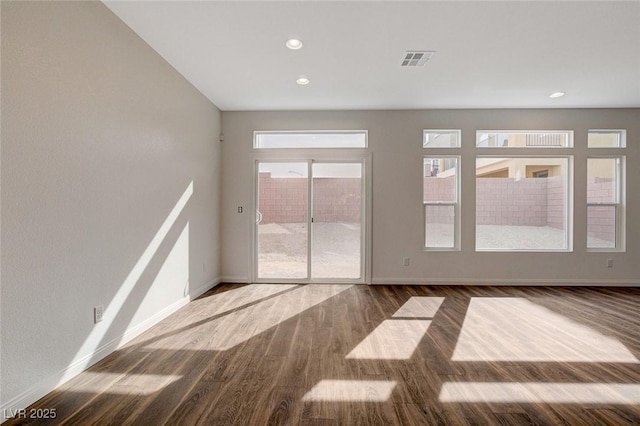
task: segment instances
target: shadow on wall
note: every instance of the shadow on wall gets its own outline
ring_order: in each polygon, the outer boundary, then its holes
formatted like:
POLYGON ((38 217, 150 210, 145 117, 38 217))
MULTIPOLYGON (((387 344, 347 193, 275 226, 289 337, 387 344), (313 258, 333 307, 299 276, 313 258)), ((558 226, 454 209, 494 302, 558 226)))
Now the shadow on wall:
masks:
MULTIPOLYGON (((119 346, 140 328, 145 328, 145 321, 152 319, 140 312, 140 308, 149 305, 157 309, 151 294, 174 290, 176 283, 183 287, 182 294, 178 294, 175 301, 189 296, 189 275, 190 269, 188 204, 194 192, 192 180, 186 188, 124 280, 109 303, 104 307, 103 320, 94 327, 70 363, 76 371, 78 368, 85 369, 119 346), (132 324, 136 324, 133 329, 129 328, 132 324)), ((69 375, 63 376, 58 385, 73 377, 77 372, 68 370, 69 375)))

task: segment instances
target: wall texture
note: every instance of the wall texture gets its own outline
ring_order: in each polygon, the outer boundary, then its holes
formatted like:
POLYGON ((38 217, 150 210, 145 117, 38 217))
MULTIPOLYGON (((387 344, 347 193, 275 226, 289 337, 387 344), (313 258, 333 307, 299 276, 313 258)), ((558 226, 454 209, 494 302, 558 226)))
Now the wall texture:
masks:
MULTIPOLYGON (((640 186, 632 184, 640 181, 640 168, 632 166, 640 162, 640 109, 537 109, 533 110, 452 110, 384 111, 222 112, 225 137, 223 148, 222 272, 224 279, 247 282, 251 277, 253 183, 254 160, 260 155, 252 149, 253 130, 368 130, 369 149, 374 163, 368 177, 372 180, 372 256, 369 260, 372 270, 369 281, 373 283, 449 283, 574 285, 579 284, 610 285, 640 285, 640 265, 636 260, 640 247, 640 186), (570 198, 573 210, 572 236, 573 250, 568 252, 475 252, 476 195, 475 178, 476 155, 500 157, 516 154, 507 148, 480 149, 475 147, 475 132, 479 129, 574 130, 575 147, 570 149, 537 148, 530 154, 539 157, 568 154, 574 158, 569 172, 575 184, 570 198), (595 155, 623 155, 627 156, 626 252, 587 252, 587 181, 587 157, 595 155), (423 156, 434 157, 458 154, 461 158, 461 251, 423 251, 424 220, 423 195, 423 156), (587 149, 587 130, 627 128, 627 149, 587 149), (422 129, 462 129, 462 147, 457 149, 422 149, 422 129), (244 214, 237 214, 235 206, 248 206, 244 214), (402 257, 411 257, 410 266, 403 266, 402 257), (614 268, 607 268, 606 259, 614 259, 614 268)), ((547 210, 547 222, 559 227, 564 225, 547 210)), ((554 187, 552 192, 562 191, 562 187, 554 187)))
POLYGON ((220 112, 100 2, 1 2, 2 93, 1 224, 2 235, 1 342, 1 396, 3 409, 24 407, 217 282, 219 276, 220 112), (93 306, 104 306, 104 321, 93 324, 93 306))

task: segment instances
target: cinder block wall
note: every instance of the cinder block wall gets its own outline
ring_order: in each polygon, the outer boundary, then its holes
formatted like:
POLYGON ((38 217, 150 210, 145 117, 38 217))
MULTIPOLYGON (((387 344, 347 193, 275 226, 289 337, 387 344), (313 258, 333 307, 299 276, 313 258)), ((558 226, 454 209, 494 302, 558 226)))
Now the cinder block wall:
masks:
MULTIPOLYGON (((476 180, 476 192, 477 225, 548 226, 560 229, 565 229, 564 203, 566 191, 565 179, 561 177, 543 178, 480 178, 476 180)), ((272 178, 270 172, 260 174, 259 186, 262 223, 288 223, 307 222, 307 178, 272 178)), ((319 222, 359 222, 361 213, 361 180, 353 178, 323 178, 314 180, 314 221, 319 222)), ((591 208, 588 220, 590 236, 609 241, 615 241, 615 216, 611 208, 591 208)), ((423 196, 425 201, 453 201, 455 193, 455 178, 436 178, 424 177, 423 196)), ((609 202, 613 200, 615 188, 611 181, 599 179, 588 182, 588 202, 609 202)), ((454 209, 443 207, 430 207, 427 212, 428 223, 452 224, 454 220, 454 209)))
MULTIPOLYGON (((307 207, 308 199, 306 178, 272 178, 270 172, 260 173, 259 188, 261 223, 295 223, 307 221, 307 207)), ((360 222, 361 214, 361 180, 357 178, 316 178, 313 183, 314 187, 314 197, 313 201, 314 221, 319 222, 360 222)))
MULTIPOLYGON (((588 213, 588 224, 589 236, 608 241, 615 241, 615 226, 616 218, 614 207, 603 206, 601 207, 590 207, 588 213)), ((588 203, 610 203, 615 201, 615 179, 594 178, 596 179, 590 179, 587 183, 587 199, 588 203)))

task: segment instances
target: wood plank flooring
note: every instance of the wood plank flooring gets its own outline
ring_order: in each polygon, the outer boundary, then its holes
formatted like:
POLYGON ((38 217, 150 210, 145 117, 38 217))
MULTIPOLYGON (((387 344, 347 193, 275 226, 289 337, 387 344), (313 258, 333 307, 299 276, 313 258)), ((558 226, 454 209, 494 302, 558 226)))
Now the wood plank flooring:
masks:
POLYGON ((640 289, 602 288, 371 286, 327 285, 241 285, 221 284, 30 407, 56 409, 56 420, 11 419, 4 424, 117 425, 599 425, 640 425, 640 289))

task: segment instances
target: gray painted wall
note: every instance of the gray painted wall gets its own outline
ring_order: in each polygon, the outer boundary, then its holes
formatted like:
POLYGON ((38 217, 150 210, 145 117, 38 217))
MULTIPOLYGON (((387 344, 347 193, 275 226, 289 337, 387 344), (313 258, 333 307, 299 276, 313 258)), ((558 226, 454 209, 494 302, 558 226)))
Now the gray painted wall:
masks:
POLYGON ((244 281, 250 279, 252 214, 237 214, 234 206, 253 206, 253 168, 255 153, 252 148, 253 130, 368 130, 369 149, 373 156, 372 179, 373 192, 371 282, 376 283, 450 283, 571 285, 576 284, 615 285, 640 285, 640 279, 640 218, 640 140, 640 109, 592 109, 554 110, 535 109, 531 110, 456 110, 269 112, 223 112, 222 124, 225 136, 222 152, 223 163, 222 258, 223 280, 244 281), (573 251, 558 253, 475 252, 475 155, 496 156, 524 153, 513 149, 479 149, 475 147, 475 132, 480 129, 491 130, 515 129, 528 130, 574 130, 575 145, 574 149, 529 149, 526 155, 569 154, 574 156, 574 192, 573 251), (595 253, 586 251, 586 160, 588 155, 624 154, 627 158, 627 212, 626 253, 595 253), (461 225, 462 229, 461 252, 423 251, 422 156, 461 155, 461 225), (627 129, 627 149, 587 149, 587 129, 627 129), (462 149, 422 149, 422 129, 462 129, 462 149), (402 266, 402 257, 411 257, 410 266, 402 266), (614 259, 614 268, 607 268, 606 259, 614 259))
POLYGON ((2 199, 1 378, 2 409, 25 406, 216 283, 219 277, 220 111, 100 2, 2 2, 2 123, 1 195, 2 199), (104 305, 104 321, 93 325, 93 306, 104 305))

